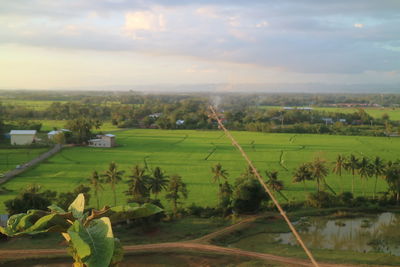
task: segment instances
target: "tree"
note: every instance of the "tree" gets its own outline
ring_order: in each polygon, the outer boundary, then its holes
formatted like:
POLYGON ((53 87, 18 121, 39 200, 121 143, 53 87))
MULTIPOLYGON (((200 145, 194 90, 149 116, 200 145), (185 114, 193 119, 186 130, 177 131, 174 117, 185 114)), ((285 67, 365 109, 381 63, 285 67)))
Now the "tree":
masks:
POLYGON ((172 175, 169 181, 167 190, 166 199, 172 202, 173 206, 173 212, 176 216, 177 212, 177 205, 181 202, 177 201, 182 198, 186 199, 188 195, 188 191, 187 190, 186 185, 182 180, 181 176, 177 175, 172 175))
POLYGON ((224 169, 220 163, 219 163, 212 167, 211 170, 214 175, 212 178, 212 179, 214 183, 217 182, 221 185, 221 179, 222 177, 225 181, 226 180, 228 176, 228 172, 224 169))
POLYGON ((117 201, 116 193, 116 189, 115 187, 118 183, 118 182, 122 180, 122 177, 125 172, 121 170, 120 172, 118 169, 118 167, 116 163, 115 162, 111 162, 109 165, 109 167, 102 176, 105 177, 105 182, 110 184, 111 188, 113 192, 114 198, 114 205, 116 205, 117 201))
POLYGON ((231 205, 232 199, 232 195, 233 191, 232 186, 227 182, 229 181, 225 181, 220 187, 219 196, 219 207, 223 210, 223 214, 224 216, 226 215, 228 210, 231 205))
POLYGON ((359 167, 359 161, 352 153, 349 158, 346 161, 344 166, 346 170, 351 172, 352 176, 352 193, 354 196, 354 180, 355 174, 359 167))
POLYGON ((102 185, 102 181, 97 171, 93 171, 92 175, 88 180, 93 189, 97 204, 97 209, 101 208, 100 207, 99 196, 99 192, 104 190, 103 186, 102 185))
POLYGON ((386 169, 384 176, 385 174, 385 180, 387 181, 389 188, 389 190, 395 194, 396 198, 396 203, 399 204, 400 196, 400 164, 396 163, 395 163, 386 169))
POLYGON ((156 167, 153 172, 153 174, 151 178, 150 176, 149 183, 149 191, 155 195, 155 199, 158 199, 158 195, 161 191, 166 189, 169 181, 168 178, 168 176, 164 174, 160 167, 156 167))
POLYGON ((341 193, 343 193, 343 189, 342 174, 342 170, 345 169, 346 158, 342 155, 338 154, 336 160, 334 163, 335 165, 332 171, 337 175, 339 175, 340 179, 340 183, 341 193))
POLYGON ((361 180, 363 184, 363 194, 365 197, 365 180, 369 177, 373 175, 373 167, 370 163, 370 160, 366 157, 362 157, 361 161, 359 163, 358 173, 359 173, 361 180))
POLYGON ((68 123, 64 126, 68 129, 71 130, 74 138, 77 143, 82 143, 87 141, 91 138, 92 134, 91 130, 94 128, 99 129, 102 123, 98 120, 95 120, 83 117, 80 118, 74 119, 67 122, 68 123))
POLYGON ((377 185, 378 177, 384 175, 385 167, 384 161, 378 156, 376 156, 372 164, 373 172, 373 173, 375 176, 375 182, 373 195, 374 199, 376 194, 376 189, 377 185))
POLYGON ((12 215, 26 212, 32 209, 46 209, 56 198, 57 192, 53 191, 49 191, 49 190, 42 192, 40 185, 32 184, 23 189, 19 195, 16 198, 5 201, 4 204, 9 215, 12 215))
MULTIPOLYGON (((228 172, 224 169, 220 163, 219 163, 212 167, 211 166, 211 171, 213 175, 212 180, 214 183, 218 181, 219 189, 218 195, 220 196, 222 194, 222 186, 221 179, 222 177, 225 181, 226 183, 228 176, 228 172)), ((219 197, 219 204, 217 205, 221 206, 222 202, 221 204, 222 199, 219 197)))
POLYGON ((269 199, 267 195, 257 179, 255 179, 250 176, 243 176, 236 179, 233 194, 233 209, 240 213, 255 212, 260 208, 262 201, 265 201, 269 199))
POLYGON ((140 167, 139 165, 135 165, 132 169, 132 175, 128 177, 131 179, 128 181, 129 185, 129 190, 125 193, 133 198, 129 200, 135 202, 144 203, 148 201, 149 195, 149 189, 147 185, 149 181, 149 177, 145 172, 145 168, 140 167))
POLYGON ((313 180, 315 180, 317 183, 317 191, 319 194, 320 190, 320 186, 321 182, 331 190, 332 190, 327 184, 325 180, 325 177, 328 175, 329 171, 327 166, 326 165, 326 161, 320 159, 319 157, 315 158, 313 162, 311 162, 310 166, 310 170, 312 174, 313 180))
POLYGON ((309 163, 303 163, 297 168, 293 176, 293 181, 294 183, 298 183, 303 182, 304 188, 304 192, 306 192, 305 182, 308 181, 313 180, 313 178, 311 170, 311 164, 309 163))
POLYGON ((267 177, 269 178, 266 182, 269 187, 274 191, 278 193, 287 201, 288 201, 287 197, 281 192, 284 188, 284 183, 282 180, 278 180, 278 171, 270 171, 266 170, 265 172, 267 177))

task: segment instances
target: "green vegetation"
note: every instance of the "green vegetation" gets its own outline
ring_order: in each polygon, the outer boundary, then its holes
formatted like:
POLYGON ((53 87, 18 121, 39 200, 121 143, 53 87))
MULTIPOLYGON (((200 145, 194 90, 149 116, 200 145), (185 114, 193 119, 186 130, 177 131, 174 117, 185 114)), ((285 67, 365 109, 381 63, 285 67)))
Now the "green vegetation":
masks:
POLYGON ((163 210, 153 204, 146 204, 141 206, 135 203, 131 203, 127 205, 112 207, 113 208, 105 207, 101 210, 92 210, 90 213, 85 211, 85 198, 83 194, 79 194, 75 200, 70 205, 66 211, 54 204, 48 207, 50 212, 42 210, 29 210, 26 214, 22 213, 14 215, 10 217, 5 228, 0 227, 0 233, 11 237, 25 235, 33 235, 42 233, 53 232, 61 233, 68 243, 68 251, 74 259, 74 266, 78 267, 91 266, 115 266, 122 261, 123 255, 123 249, 118 238, 114 238, 111 222, 115 223, 119 223, 129 219, 145 218, 161 212, 163 210))
POLYGON ((33 159, 50 149, 46 147, 34 147, 36 146, 28 147, 14 147, 3 145, 0 148, 0 173, 6 172, 16 168, 17 165, 21 165, 28 162, 33 159))
MULTIPOLYGON (((220 131, 200 131, 184 130, 176 131, 139 129, 119 132, 117 136, 118 147, 110 148, 73 147, 64 149, 58 154, 5 184, 6 188, 13 191, 1 193, 0 198, 1 203, 16 196, 20 190, 28 184, 37 183, 42 185, 46 189, 61 191, 71 191, 78 185, 86 182, 94 170, 101 172, 107 169, 109 163, 114 160, 121 170, 129 171, 134 164, 147 164, 148 168, 152 169, 158 166, 168 175, 177 174, 181 175, 186 184, 189 194, 186 205, 193 203, 203 206, 213 206, 217 205, 218 186, 212 183, 210 168, 220 162, 229 173, 228 181, 232 184, 236 178, 240 176, 246 168, 245 162, 220 131)), ((233 134, 243 146, 259 170, 272 169, 279 171, 279 178, 285 183, 285 188, 282 192, 291 200, 304 200, 307 193, 315 191, 317 185, 312 181, 305 181, 305 190, 303 183, 292 183, 292 177, 295 170, 300 164, 313 159, 316 155, 325 159, 332 169, 337 155, 341 154, 347 157, 351 154, 373 158, 379 156, 386 161, 400 159, 400 138, 362 137, 320 135, 267 134, 248 132, 233 132, 233 134)), ((352 175, 348 172, 343 172, 341 177, 330 173, 326 179, 335 191, 340 192, 341 187, 346 191, 351 191, 352 185, 352 175)), ((118 183, 116 187, 117 196, 117 204, 126 203, 127 196, 123 193, 129 188, 125 182, 129 179, 127 173, 123 178, 123 182, 118 183)), ((104 191, 99 192, 101 206, 112 203, 113 193, 108 186, 104 191)), ((365 180, 366 195, 372 195, 374 190, 375 178, 365 180)), ((376 193, 387 191, 387 183, 378 177, 376 193)), ((354 196, 361 196, 363 191, 357 175, 355 179, 354 196)), ((167 204, 164 191, 158 195, 163 203, 167 204)), ((90 206, 96 207, 96 199, 92 197, 90 206)), ((1 207, 0 212, 4 212, 4 206, 1 207)))

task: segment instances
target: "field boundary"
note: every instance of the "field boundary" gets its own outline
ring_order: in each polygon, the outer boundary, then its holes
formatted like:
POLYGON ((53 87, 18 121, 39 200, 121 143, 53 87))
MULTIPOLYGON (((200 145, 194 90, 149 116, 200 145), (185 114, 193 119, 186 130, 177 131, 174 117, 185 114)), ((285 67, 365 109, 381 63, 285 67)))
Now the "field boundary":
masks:
POLYGON ((59 152, 62 148, 63 146, 59 144, 56 144, 53 148, 28 162, 24 164, 19 168, 17 168, 8 172, 4 174, 4 176, 0 181, 0 185, 5 183, 13 178, 18 175, 24 172, 31 167, 35 166, 41 162, 45 160, 59 152))

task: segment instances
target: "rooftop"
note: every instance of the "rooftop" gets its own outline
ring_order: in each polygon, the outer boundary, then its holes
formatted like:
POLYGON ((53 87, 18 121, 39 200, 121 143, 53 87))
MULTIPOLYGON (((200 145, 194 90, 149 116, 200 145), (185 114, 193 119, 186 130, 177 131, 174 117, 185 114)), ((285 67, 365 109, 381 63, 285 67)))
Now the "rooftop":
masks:
POLYGON ((38 132, 35 130, 11 130, 10 133, 10 135, 34 135, 38 132))

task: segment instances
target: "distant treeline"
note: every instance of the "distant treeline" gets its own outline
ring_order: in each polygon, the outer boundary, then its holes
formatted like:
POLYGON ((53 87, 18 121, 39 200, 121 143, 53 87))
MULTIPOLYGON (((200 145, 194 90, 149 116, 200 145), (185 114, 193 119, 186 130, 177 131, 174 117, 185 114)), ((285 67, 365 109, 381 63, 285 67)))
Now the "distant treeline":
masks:
MULTIPOLYGON (((398 133, 399 122, 392 121, 386 113, 380 118, 374 118, 362 109, 357 110, 352 113, 332 112, 313 110, 288 110, 272 108, 262 109, 257 107, 261 105, 288 106, 325 105, 350 103, 371 106, 375 105, 394 106, 400 102, 400 95, 333 95, 323 94, 319 95, 309 94, 167 94, 144 94, 132 92, 49 92, 17 92, 1 93, 4 104, 0 104, 0 120, 13 121, 41 120, 45 119, 60 120, 70 120, 82 117, 95 120, 108 121, 121 128, 133 127, 171 129, 211 129, 217 127, 215 123, 209 116, 208 106, 212 104, 217 106, 226 125, 231 129, 267 132, 314 133, 344 134, 349 135, 384 135, 398 133), (7 104, 7 98, 14 100, 42 100, 55 101, 46 108, 41 110, 26 107, 22 105, 7 104)), ((24 122, 23 127, 29 127, 30 123, 24 122)), ((38 123, 32 123, 37 129, 38 123)))

